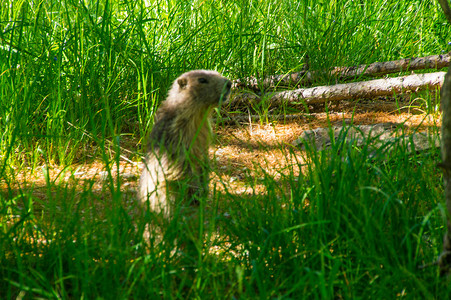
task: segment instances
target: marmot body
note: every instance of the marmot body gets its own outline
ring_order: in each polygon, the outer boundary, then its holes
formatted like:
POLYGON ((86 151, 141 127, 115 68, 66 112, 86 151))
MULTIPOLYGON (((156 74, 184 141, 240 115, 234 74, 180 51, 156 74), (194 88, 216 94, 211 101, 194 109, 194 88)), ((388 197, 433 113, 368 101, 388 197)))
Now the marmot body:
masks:
POLYGON ((148 138, 147 152, 144 165, 139 184, 139 197, 141 202, 154 212, 163 214, 166 218, 170 217, 173 211, 178 193, 183 193, 184 205, 192 205, 198 195, 202 195, 208 192, 208 150, 211 138, 211 129, 208 117, 211 110, 219 105, 221 101, 226 100, 231 88, 231 82, 215 71, 198 70, 185 73, 175 80, 168 94, 167 100, 163 101, 155 116, 155 122, 148 138))

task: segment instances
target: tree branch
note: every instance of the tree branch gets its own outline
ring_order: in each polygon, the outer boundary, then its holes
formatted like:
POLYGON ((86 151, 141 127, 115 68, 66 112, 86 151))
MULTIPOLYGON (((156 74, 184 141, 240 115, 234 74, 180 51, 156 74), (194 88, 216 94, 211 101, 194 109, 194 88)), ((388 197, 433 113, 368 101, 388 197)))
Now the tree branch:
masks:
MULTIPOLYGON (((381 96, 391 96, 395 93, 401 94, 406 91, 417 91, 429 88, 433 89, 441 86, 444 80, 445 72, 435 72, 437 73, 417 74, 400 77, 374 80, 362 82, 358 82, 328 86, 320 86, 311 88, 291 90, 270 94, 267 96, 271 106, 280 106, 288 103, 292 106, 301 106, 308 104, 323 103, 329 101, 338 101, 343 100, 373 98, 381 96)), ((249 106, 249 102, 259 103, 266 96, 260 97, 256 95, 247 93, 239 95, 233 98, 227 108, 232 109, 249 106)))
POLYGON ((450 220, 451 212, 451 67, 446 74, 441 92, 442 121, 441 134, 441 146, 442 162, 440 165, 443 170, 444 187, 448 221, 447 222, 447 231, 444 238, 443 250, 438 260, 440 268, 442 274, 446 274, 450 272, 451 264, 451 224, 450 220))
POLYGON ((448 0, 438 0, 439 3, 445 15, 445 16, 450 24, 451 24, 451 10, 448 3, 448 0))
MULTIPOLYGON (((398 72, 419 70, 426 69, 440 69, 448 66, 451 61, 451 53, 441 55, 434 55, 417 58, 408 58, 394 61, 382 62, 377 62, 367 65, 362 65, 350 67, 335 67, 330 71, 330 75, 334 76, 343 81, 354 79, 360 76, 369 76, 374 77, 398 72)), ((310 72, 304 71, 302 72, 272 76, 259 80, 253 77, 235 80, 235 86, 241 88, 248 88, 254 90, 260 90, 260 88, 267 88, 281 86, 292 86, 309 84, 315 81, 315 78, 322 75, 318 72, 310 72)))

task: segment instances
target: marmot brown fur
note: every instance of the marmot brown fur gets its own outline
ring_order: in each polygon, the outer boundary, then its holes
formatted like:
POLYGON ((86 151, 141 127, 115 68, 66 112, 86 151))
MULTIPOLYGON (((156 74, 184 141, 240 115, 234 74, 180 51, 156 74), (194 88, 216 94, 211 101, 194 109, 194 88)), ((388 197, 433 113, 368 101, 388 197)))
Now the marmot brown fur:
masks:
POLYGON ((141 202, 154 212, 161 213, 165 218, 169 218, 173 213, 176 199, 183 199, 183 205, 192 205, 197 202, 198 196, 208 193, 208 150, 211 138, 211 129, 208 117, 211 110, 219 105, 221 101, 225 101, 230 92, 231 82, 216 71, 196 70, 185 73, 175 80, 169 92, 166 100, 162 102, 155 116, 155 122, 148 138, 147 152, 139 184, 139 198, 141 202), (177 197, 180 193, 184 193, 182 197, 177 197))

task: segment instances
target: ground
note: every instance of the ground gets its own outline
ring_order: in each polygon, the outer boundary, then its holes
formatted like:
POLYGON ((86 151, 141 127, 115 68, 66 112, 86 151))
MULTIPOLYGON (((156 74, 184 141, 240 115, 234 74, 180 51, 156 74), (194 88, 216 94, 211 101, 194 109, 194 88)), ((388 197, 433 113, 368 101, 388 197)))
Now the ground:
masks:
MULTIPOLYGON (((218 121, 214 127, 215 137, 215 144, 209 149, 213 168, 211 184, 219 188, 225 184, 230 186, 235 193, 242 193, 246 191, 245 181, 262 175, 262 171, 269 175, 276 177, 285 172, 299 172, 299 166, 303 163, 304 152, 291 144, 306 130, 329 126, 327 124, 340 125, 344 122, 359 125, 364 125, 389 122, 401 124, 408 128, 418 128, 422 131, 432 127, 440 126, 440 113, 426 114, 422 111, 405 105, 403 109, 393 101, 382 100, 372 101, 349 102, 332 107, 329 113, 321 112, 311 112, 291 120, 274 120, 270 123, 251 122, 229 122, 225 125, 219 125, 218 121)), ((127 158, 132 152, 138 150, 133 146, 139 141, 132 139, 125 142, 123 147, 130 151, 123 154, 119 163, 111 166, 112 179, 108 177, 103 161, 98 159, 82 164, 76 164, 66 167, 56 166, 42 166, 33 170, 29 168, 15 174, 13 182, 9 182, 13 194, 18 190, 30 192, 37 198, 43 199, 49 196, 48 182, 52 182, 55 187, 71 186, 80 192, 91 186, 90 190, 96 193, 102 194, 109 191, 108 183, 117 181, 117 170, 119 166, 122 191, 129 195, 133 195, 140 175, 141 163, 127 158)), ((4 193, 8 185, 3 183, 4 193)))

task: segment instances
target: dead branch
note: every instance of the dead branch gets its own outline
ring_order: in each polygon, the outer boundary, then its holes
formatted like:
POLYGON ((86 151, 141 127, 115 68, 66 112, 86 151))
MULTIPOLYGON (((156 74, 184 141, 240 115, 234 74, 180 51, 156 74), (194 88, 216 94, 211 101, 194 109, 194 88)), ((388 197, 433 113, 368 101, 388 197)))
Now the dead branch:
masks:
POLYGON ((238 114, 240 115, 228 114, 225 113, 220 119, 216 118, 213 119, 213 122, 216 122, 226 124, 233 124, 237 123, 242 124, 250 124, 268 120, 271 122, 274 121, 293 121, 302 120, 310 118, 315 114, 292 114, 288 115, 280 114, 273 115, 271 114, 266 117, 258 115, 246 115, 238 114))
MULTIPOLYGON (((393 61, 383 62, 376 62, 368 65, 364 65, 349 67, 335 67, 330 71, 330 75, 337 78, 338 80, 345 81, 364 76, 368 76, 375 77, 388 74, 405 71, 410 71, 426 69, 440 69, 448 66, 451 61, 451 53, 441 55, 435 55, 417 58, 410 58, 393 61)), ((302 72, 280 75, 271 76, 261 80, 254 77, 239 79, 234 82, 234 86, 241 88, 247 88, 258 91, 261 87, 265 88, 281 86, 289 86, 308 85, 315 81, 321 74, 320 72, 314 72, 302 71, 302 72)))
POLYGON ((387 122, 369 125, 341 125, 322 128, 318 128, 311 130, 305 130, 298 139, 292 142, 293 145, 304 150, 307 143, 312 146, 317 150, 322 150, 328 148, 334 143, 339 143, 344 142, 359 147, 364 145, 369 146, 370 152, 370 157, 374 157, 378 153, 387 156, 392 149, 392 146, 396 144, 405 146, 407 153, 414 151, 418 152, 440 147, 440 137, 435 134, 430 134, 426 132, 421 132, 407 133, 404 131, 405 127, 396 123, 387 122), (385 148, 388 151, 378 152, 385 148))
MULTIPOLYGON (((447 223, 447 230, 444 236, 443 249, 438 259, 439 268, 442 275, 451 273, 451 192, 451 116, 451 68, 449 68, 444 80, 443 87, 441 91, 442 122, 441 133, 441 150, 442 162, 438 165, 443 169, 444 189, 444 194, 446 203, 447 223)), ((451 11, 447 0, 438 0, 448 21, 451 25, 451 11)))
POLYGON ((249 124, 261 122, 290 122, 294 121, 310 119, 314 119, 324 117, 328 115, 331 116, 341 116, 344 118, 345 113, 339 112, 322 112, 318 113, 312 112, 307 113, 289 114, 277 114, 259 115, 253 114, 249 115, 237 114, 222 112, 220 118, 212 118, 213 123, 226 124, 249 124))
POLYGON ((451 223, 450 219, 451 213, 451 67, 446 75, 441 93, 442 116, 441 139, 441 146, 442 162, 440 165, 443 170, 444 190, 447 210, 446 211, 448 220, 447 225, 447 231, 444 237, 443 251, 438 260, 440 268, 442 274, 449 274, 451 270, 451 223))
POLYGON ((450 24, 451 24, 451 10, 448 3, 448 0, 438 0, 445 15, 445 16, 450 24))
POLYGON ((332 101, 372 98, 383 96, 391 96, 395 93, 400 94, 407 91, 417 91, 427 89, 435 89, 441 86, 444 80, 445 72, 435 72, 437 73, 417 74, 393 78, 373 80, 364 82, 358 82, 328 86, 321 86, 310 88, 285 91, 265 95, 262 97, 252 94, 247 93, 235 96, 230 102, 228 106, 229 110, 247 106, 252 102, 252 104, 257 104, 263 100, 268 98, 271 106, 279 106, 288 104, 291 106, 302 106, 308 104, 322 103, 332 101))

